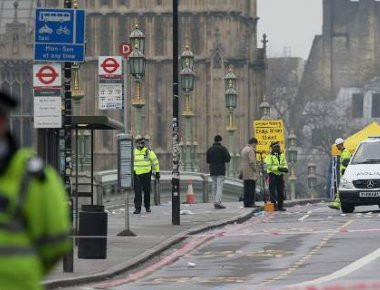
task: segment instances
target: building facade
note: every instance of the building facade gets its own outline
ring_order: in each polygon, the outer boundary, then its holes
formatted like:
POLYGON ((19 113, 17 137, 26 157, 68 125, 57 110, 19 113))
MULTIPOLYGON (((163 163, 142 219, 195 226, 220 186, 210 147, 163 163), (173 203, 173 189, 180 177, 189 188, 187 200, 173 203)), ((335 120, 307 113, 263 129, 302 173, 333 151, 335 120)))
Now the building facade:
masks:
MULTIPOLYGON (((186 0, 179 3, 179 41, 180 53, 187 43, 195 56, 195 68, 196 78, 195 87, 192 93, 193 121, 193 140, 199 143, 197 151, 199 156, 201 172, 207 170, 204 160, 205 153, 215 134, 221 134, 227 141, 227 111, 225 107, 224 84, 224 77, 230 65, 238 78, 237 86, 238 94, 238 105, 235 111, 236 122, 235 147, 232 151, 239 152, 252 133, 252 121, 259 116, 259 107, 264 91, 263 71, 265 67, 265 57, 262 50, 257 48, 257 23, 256 0, 186 0)), ((129 35, 136 23, 146 35, 146 44, 145 55, 147 59, 146 72, 142 85, 142 94, 146 104, 143 109, 142 124, 142 132, 150 137, 150 147, 157 152, 164 169, 171 169, 172 69, 172 9, 170 0, 80 0, 78 8, 86 8, 86 62, 81 65, 81 82, 86 95, 81 102, 80 114, 85 115, 106 115, 117 120, 122 120, 122 111, 102 111, 98 109, 98 56, 119 55, 119 45, 123 42, 129 42, 129 35)), ((27 78, 30 86, 32 61, 33 33, 26 35, 29 30, 33 31, 33 9, 38 5, 50 7, 63 7, 63 0, 54 0, 38 1, 25 0, 17 1, 18 7, 12 10, 12 14, 30 11, 29 18, 22 21, 26 31, 19 35, 20 51, 16 52, 11 51, 13 46, 7 40, 0 45, 0 64, 11 61, 10 52, 19 66, 22 58, 27 69, 15 70, 27 78)), ((95 154, 95 169, 116 168, 116 132, 105 131, 96 133, 95 154)), ((135 132, 135 111, 129 104, 135 88, 130 76, 128 74, 127 89, 127 107, 128 123, 132 133, 135 132)), ((14 20, 9 17, 6 30, 2 31, 2 38, 12 38, 12 29, 8 27, 14 20)), ((5 82, 0 73, 0 84, 5 82)), ((181 101, 181 113, 183 110, 183 102, 181 101)), ((16 1, 4 1, 9 4, 16 1)), ((36 142, 33 136, 30 142, 36 142)))

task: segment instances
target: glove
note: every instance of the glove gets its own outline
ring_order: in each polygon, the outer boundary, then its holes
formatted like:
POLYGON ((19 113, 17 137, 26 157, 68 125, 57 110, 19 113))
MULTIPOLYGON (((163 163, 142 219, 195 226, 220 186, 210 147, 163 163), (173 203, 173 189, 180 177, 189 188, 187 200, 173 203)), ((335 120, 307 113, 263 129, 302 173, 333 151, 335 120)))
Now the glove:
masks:
POLYGON ((286 168, 279 168, 279 171, 286 173, 288 172, 288 169, 286 168))
POLYGON ((158 172, 155 173, 155 178, 158 179, 160 179, 160 173, 158 172))

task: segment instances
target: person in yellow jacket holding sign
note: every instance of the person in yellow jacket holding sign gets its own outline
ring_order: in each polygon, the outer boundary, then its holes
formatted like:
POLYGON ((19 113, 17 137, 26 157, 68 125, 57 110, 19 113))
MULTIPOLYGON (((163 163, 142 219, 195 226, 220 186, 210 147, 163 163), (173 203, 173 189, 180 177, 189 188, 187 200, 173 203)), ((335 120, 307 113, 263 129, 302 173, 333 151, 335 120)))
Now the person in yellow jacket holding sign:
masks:
POLYGON ((287 211, 283 206, 284 196, 284 179, 283 177, 284 173, 288 172, 288 167, 284 153, 282 153, 280 147, 280 143, 277 141, 270 144, 271 152, 266 156, 265 161, 266 166, 269 179, 269 184, 270 198, 271 202, 275 204, 275 209, 281 211, 287 211))
POLYGON ((0 92, 0 289, 15 290, 33 290, 42 289, 40 282, 44 275, 48 273, 64 254, 70 249, 69 236, 71 229, 69 210, 65 188, 59 177, 53 168, 43 165, 43 161, 36 157, 32 149, 20 149, 10 132, 8 124, 8 112, 17 106, 17 102, 4 92, 0 92))
POLYGON ((160 179, 160 175, 159 162, 156 155, 153 151, 146 147, 145 142, 145 138, 138 135, 136 138, 136 147, 134 150, 134 188, 135 196, 134 200, 135 208, 134 214, 141 214, 142 196, 142 189, 144 192, 144 205, 147 212, 151 212, 150 205, 151 178, 152 172, 152 167, 154 171, 156 180, 160 179))
MULTIPOLYGON (((344 141, 342 138, 338 138, 337 140, 336 138, 335 144, 338 150, 341 152, 340 157, 340 164, 339 168, 340 176, 341 177, 344 175, 346 168, 350 160, 351 156, 351 154, 349 150, 344 147, 344 141)), ((329 205, 330 208, 340 210, 341 206, 339 195, 339 193, 337 193, 333 202, 331 205, 329 205)))

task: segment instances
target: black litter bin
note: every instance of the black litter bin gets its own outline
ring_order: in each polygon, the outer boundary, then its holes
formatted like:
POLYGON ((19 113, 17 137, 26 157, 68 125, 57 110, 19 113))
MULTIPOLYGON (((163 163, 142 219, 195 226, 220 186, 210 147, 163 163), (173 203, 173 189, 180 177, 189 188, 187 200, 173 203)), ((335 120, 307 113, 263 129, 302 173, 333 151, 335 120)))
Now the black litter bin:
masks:
POLYGON ((79 238, 78 251, 78 258, 87 259, 106 259, 107 253, 107 238, 108 216, 106 212, 104 212, 104 206, 94 205, 82 205, 82 210, 79 214, 79 236, 98 236, 94 238, 79 238))

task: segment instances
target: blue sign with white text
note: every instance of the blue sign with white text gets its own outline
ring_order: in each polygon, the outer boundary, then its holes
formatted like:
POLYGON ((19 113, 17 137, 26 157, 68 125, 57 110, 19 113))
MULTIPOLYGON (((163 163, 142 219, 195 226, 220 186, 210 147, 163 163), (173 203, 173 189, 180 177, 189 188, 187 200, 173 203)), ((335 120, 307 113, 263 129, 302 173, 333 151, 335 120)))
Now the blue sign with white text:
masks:
POLYGON ((85 55, 85 14, 84 10, 72 9, 55 9, 37 8, 35 16, 35 34, 34 57, 35 61, 62 62, 83 62, 85 55))

